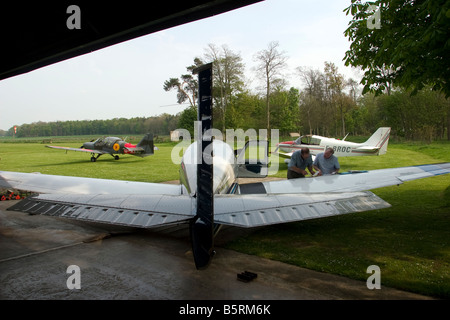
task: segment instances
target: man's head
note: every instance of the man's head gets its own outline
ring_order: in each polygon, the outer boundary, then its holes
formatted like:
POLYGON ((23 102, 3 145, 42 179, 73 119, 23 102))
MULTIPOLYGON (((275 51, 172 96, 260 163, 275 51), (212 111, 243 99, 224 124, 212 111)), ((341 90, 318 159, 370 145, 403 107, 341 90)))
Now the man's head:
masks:
POLYGON ((309 148, 302 148, 301 151, 301 156, 303 159, 307 159, 310 155, 310 151, 309 148))
POLYGON ((324 151, 324 155, 325 159, 329 159, 334 153, 334 150, 331 148, 326 148, 325 153, 324 151))

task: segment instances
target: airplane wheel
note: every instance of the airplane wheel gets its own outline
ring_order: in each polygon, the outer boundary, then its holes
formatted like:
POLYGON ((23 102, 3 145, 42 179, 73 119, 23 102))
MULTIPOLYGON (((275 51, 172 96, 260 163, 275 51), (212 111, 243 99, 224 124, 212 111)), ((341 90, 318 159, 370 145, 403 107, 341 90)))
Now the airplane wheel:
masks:
POLYGON ((95 157, 91 157, 91 162, 96 162, 96 158, 95 157))
POLYGON ((114 157, 115 160, 119 160, 119 156, 117 155, 115 156, 114 157))

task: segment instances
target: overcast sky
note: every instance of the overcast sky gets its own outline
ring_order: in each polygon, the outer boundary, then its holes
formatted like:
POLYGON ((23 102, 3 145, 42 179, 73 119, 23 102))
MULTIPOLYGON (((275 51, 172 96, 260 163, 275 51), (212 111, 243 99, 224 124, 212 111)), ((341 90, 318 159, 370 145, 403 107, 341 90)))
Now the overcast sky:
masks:
POLYGON ((176 91, 166 92, 162 88, 165 80, 186 73, 186 67, 192 64, 194 57, 203 55, 208 44, 212 43, 218 46, 225 44, 233 51, 241 54, 246 67, 246 78, 256 85, 256 77, 252 68, 255 64, 253 57, 257 52, 266 48, 269 42, 278 41, 281 49, 289 57, 286 78, 290 86, 301 88, 302 84, 295 72, 297 66, 309 66, 323 70, 324 61, 334 62, 345 76, 360 80, 360 72, 344 66, 342 59, 350 43, 343 34, 350 19, 342 10, 349 5, 350 0, 268 0, 249 6, 138 38, 55 64, 21 75, 0 81, 0 129, 7 130, 13 126, 40 121, 110 119, 118 117, 146 117, 167 113, 176 114, 184 109, 187 105, 176 105, 176 91))

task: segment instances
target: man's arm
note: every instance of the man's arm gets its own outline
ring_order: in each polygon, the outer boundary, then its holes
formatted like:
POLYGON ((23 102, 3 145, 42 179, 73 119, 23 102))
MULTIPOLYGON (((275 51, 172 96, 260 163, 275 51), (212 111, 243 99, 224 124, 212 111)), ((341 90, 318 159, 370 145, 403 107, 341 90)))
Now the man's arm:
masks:
POLYGON ((307 171, 299 168, 293 165, 294 166, 289 167, 289 170, 291 170, 298 173, 302 174, 306 176, 307 175, 307 171))
POLYGON ((323 174, 319 167, 315 165, 313 165, 313 168, 317 171, 319 176, 323 175, 323 174))
POLYGON ((340 165, 338 161, 337 156, 334 161, 334 165, 335 169, 334 174, 337 174, 338 173, 340 169, 340 165))
POLYGON ((321 154, 318 154, 315 158, 314 162, 313 163, 313 168, 317 171, 319 176, 323 175, 322 174, 322 172, 319 167, 319 159, 321 154))

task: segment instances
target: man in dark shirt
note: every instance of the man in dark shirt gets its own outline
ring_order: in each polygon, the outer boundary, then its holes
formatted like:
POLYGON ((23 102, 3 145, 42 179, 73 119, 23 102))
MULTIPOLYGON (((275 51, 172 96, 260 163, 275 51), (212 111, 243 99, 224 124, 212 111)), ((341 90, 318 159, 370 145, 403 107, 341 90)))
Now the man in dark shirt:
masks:
POLYGON ((307 167, 312 176, 316 173, 313 169, 313 165, 312 158, 310 154, 309 148, 303 148, 300 150, 298 150, 293 153, 288 166, 287 179, 300 178, 304 178, 307 174, 306 169, 307 167))

